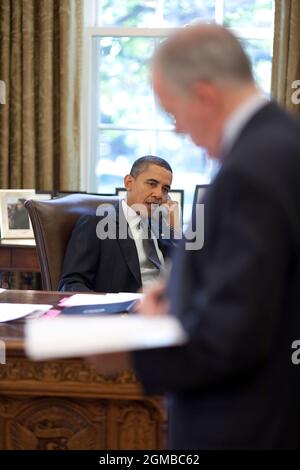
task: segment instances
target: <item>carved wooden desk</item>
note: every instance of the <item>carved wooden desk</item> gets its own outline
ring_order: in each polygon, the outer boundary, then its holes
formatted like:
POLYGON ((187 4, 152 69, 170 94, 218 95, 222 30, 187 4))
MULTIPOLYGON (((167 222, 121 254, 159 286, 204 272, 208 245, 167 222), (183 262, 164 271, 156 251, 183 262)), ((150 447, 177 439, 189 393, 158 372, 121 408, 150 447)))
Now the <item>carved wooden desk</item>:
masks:
MULTIPOLYGON (((160 449, 165 447, 166 415, 162 397, 144 397, 132 370, 125 370, 117 376, 105 375, 89 366, 84 360, 79 358, 38 362, 33 362, 25 357, 23 347, 23 322, 0 323, 0 339, 6 342, 6 364, 0 364, 0 449, 149 449, 160 449)), ((38 291, 6 291, 0 294, 0 302, 41 303, 55 304, 58 300, 67 295, 38 291)))

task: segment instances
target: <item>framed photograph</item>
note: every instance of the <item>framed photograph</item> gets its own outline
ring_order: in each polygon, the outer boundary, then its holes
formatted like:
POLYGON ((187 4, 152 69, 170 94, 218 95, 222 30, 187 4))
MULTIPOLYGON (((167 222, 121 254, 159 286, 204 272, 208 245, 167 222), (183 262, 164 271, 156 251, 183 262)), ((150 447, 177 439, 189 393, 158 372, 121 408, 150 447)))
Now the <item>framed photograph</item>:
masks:
POLYGON ((209 184, 203 184, 201 185, 196 185, 195 188, 193 203, 193 205, 194 207, 196 203, 201 201, 202 200, 205 193, 205 192, 209 186, 209 184))
POLYGON ((34 238, 33 232, 29 216, 24 204, 27 199, 47 200, 51 199, 51 194, 36 194, 34 190, 0 190, 0 221, 1 239, 17 239, 34 238))

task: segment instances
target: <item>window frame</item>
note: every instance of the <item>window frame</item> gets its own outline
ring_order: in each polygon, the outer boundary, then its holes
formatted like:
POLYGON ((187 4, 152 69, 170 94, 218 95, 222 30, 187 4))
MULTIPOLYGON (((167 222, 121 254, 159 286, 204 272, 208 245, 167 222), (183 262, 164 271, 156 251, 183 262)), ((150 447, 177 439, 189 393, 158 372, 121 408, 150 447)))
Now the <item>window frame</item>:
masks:
MULTIPOLYGON (((99 129, 138 130, 152 130, 155 132, 165 130, 169 131, 174 129, 174 126, 160 126, 155 128, 131 126, 124 126, 102 125, 98 123, 98 115, 100 108, 96 108, 92 103, 99 103, 99 88, 96 81, 93 77, 99 64, 99 57, 93 49, 93 38, 112 37, 145 37, 158 38, 165 37, 175 30, 181 28, 180 26, 163 28, 111 26, 98 26, 101 20, 101 11, 98 0, 88 0, 88 7, 84 9, 86 27, 84 27, 83 52, 82 103, 81 137, 81 159, 80 188, 84 190, 90 191, 92 187, 94 176, 91 178, 98 160, 98 135, 99 129)), ((229 28, 239 39, 254 40, 272 40, 274 32, 274 23, 272 28, 229 28)), ((223 7, 220 0, 216 0, 215 19, 216 23, 223 24, 223 7)))

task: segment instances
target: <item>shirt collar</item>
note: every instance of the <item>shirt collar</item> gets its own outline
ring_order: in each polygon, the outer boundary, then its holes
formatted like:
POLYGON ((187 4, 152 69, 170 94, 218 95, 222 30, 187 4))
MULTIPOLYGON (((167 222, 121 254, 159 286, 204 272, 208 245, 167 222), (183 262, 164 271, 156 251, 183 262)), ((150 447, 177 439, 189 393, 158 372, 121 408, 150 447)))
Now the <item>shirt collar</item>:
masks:
POLYGON ((141 218, 127 203, 125 199, 123 199, 122 202, 122 207, 124 214, 125 217, 130 227, 135 227, 140 223, 141 219, 141 218))
POLYGON ((244 102, 229 116, 225 122, 221 144, 221 152, 222 156, 230 151, 237 139, 242 130, 254 114, 268 103, 268 98, 261 93, 258 93, 248 99, 244 102))

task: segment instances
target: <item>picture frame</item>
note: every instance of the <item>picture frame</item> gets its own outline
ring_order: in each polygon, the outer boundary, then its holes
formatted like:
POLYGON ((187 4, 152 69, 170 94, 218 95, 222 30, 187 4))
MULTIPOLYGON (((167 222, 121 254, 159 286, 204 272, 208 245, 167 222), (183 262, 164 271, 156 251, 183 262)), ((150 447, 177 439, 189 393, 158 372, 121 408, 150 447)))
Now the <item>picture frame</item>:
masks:
POLYGON ((120 196, 118 197, 122 198, 126 197, 126 193, 127 193, 126 189, 123 187, 116 187, 115 190, 115 195, 120 196))
POLYGON ((195 188, 193 202, 193 207, 195 206, 198 201, 202 200, 203 197, 206 191, 209 186, 209 184, 198 184, 200 185, 196 185, 195 188))
POLYGON ((1 239, 27 239, 34 238, 34 236, 30 220, 29 215, 24 205, 25 200, 30 199, 43 200, 47 200, 51 199, 51 193, 36 194, 34 189, 18 190, 0 190, 0 223, 1 239))

